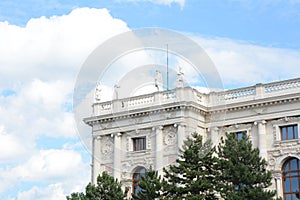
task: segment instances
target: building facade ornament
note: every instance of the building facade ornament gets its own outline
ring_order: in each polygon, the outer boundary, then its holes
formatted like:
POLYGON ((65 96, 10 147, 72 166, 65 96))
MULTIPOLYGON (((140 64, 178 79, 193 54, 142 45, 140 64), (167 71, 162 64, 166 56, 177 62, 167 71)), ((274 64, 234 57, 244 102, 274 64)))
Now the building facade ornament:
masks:
MULTIPOLYGON (((140 167, 148 168, 152 166, 161 173, 162 168, 174 163, 186 138, 194 132, 201 133, 204 141, 210 139, 214 145, 218 145, 221 139, 227 133, 233 132, 239 134, 245 131, 253 146, 260 149, 260 155, 266 159, 268 168, 273 173, 273 183, 269 189, 276 189, 278 196, 283 196, 284 192, 282 173, 282 168, 285 162, 292 158, 300 158, 300 92, 300 79, 295 79, 251 86, 227 91, 201 93, 191 87, 182 87, 183 81, 177 88, 166 91, 161 91, 162 86, 154 93, 120 99, 116 86, 116 98, 113 102, 95 102, 93 106, 93 114, 83 121, 93 127, 93 154, 100 153, 99 159, 92 159, 92 168, 94 177, 102 171, 107 171, 123 182, 125 186, 130 186, 134 171, 140 167), (283 138, 283 130, 287 131, 287 127, 293 127, 292 138, 283 138)), ((155 84, 160 82, 159 73, 155 84)), ((286 133, 285 137, 291 137, 286 133)))
POLYGON ((177 139, 176 137, 176 133, 171 131, 171 132, 166 133, 165 138, 164 136, 164 141, 165 145, 172 145, 176 144, 177 139))
POLYGON ((104 159, 110 159, 112 155, 113 151, 113 142, 111 137, 110 136, 106 136, 106 138, 105 136, 101 142, 101 147, 102 145, 101 151, 104 159))

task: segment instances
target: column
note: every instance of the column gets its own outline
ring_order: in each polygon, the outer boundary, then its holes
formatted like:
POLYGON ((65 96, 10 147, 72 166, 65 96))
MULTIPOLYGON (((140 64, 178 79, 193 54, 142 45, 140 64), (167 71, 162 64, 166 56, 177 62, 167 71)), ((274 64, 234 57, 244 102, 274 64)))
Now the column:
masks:
POLYGON ((121 156, 122 158, 121 151, 121 133, 117 133, 115 134, 114 135, 114 152, 113 157, 114 155, 113 162, 113 175, 115 179, 121 180, 121 156))
POLYGON ((183 143, 184 145, 185 135, 185 126, 187 126, 183 123, 182 123, 178 125, 177 137, 177 141, 178 149, 182 149, 183 143))
POLYGON ((283 197, 283 191, 282 187, 283 189, 282 182, 281 173, 275 173, 277 174, 273 174, 275 183, 276 191, 277 195, 276 193, 276 197, 283 197))
POLYGON ((217 146, 219 141, 219 133, 218 135, 219 128, 217 127, 211 127, 211 135, 210 139, 211 137, 211 142, 213 146, 217 146))
POLYGON ((263 120, 262 121, 258 123, 258 137, 259 145, 258 145, 260 152, 260 156, 265 159, 267 160, 267 149, 266 132, 266 122, 267 121, 263 120))
POLYGON ((155 151, 156 157, 155 168, 158 172, 159 175, 161 175, 163 171, 162 169, 163 167, 163 136, 162 131, 163 127, 161 126, 159 126, 155 128, 155 130, 156 138, 155 136, 156 142, 156 147, 155 151))
POLYGON ((100 166, 101 164, 101 157, 100 159, 101 154, 100 150, 101 142, 101 136, 94 136, 93 139, 93 149, 92 166, 92 183, 95 184, 96 184, 98 175, 100 174, 101 170, 100 166))

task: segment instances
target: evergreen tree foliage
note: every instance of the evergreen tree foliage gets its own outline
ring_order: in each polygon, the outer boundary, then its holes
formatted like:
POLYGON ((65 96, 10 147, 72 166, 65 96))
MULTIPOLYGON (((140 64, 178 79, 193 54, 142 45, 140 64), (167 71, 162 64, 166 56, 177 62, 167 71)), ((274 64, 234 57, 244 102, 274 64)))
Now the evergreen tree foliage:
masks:
POLYGON ((218 168, 220 172, 218 179, 221 184, 219 188, 220 195, 226 200, 267 200, 272 199, 275 195, 275 191, 266 190, 267 187, 271 185, 272 175, 271 177, 271 172, 266 169, 267 164, 265 159, 261 158, 259 154, 259 148, 252 148, 252 143, 247 139, 246 133, 243 133, 242 138, 238 139, 236 133, 230 133, 226 134, 227 138, 226 140, 222 139, 218 147, 218 168))
POLYGON ((169 199, 180 200, 178 199, 194 200, 199 199, 204 200, 208 200, 217 199, 215 195, 215 190, 217 186, 217 182, 215 177, 217 176, 217 172, 215 169, 216 159, 217 158, 213 157, 214 149, 211 145, 210 141, 203 142, 202 136, 197 133, 193 133, 184 143, 178 159, 176 161, 176 165, 170 165, 168 169, 164 168, 164 172, 165 174, 163 182, 163 193, 164 199, 169 199))
POLYGON ((152 167, 150 167, 146 172, 144 176, 141 177, 141 179, 138 184, 140 189, 137 195, 133 194, 132 193, 132 197, 135 199, 133 200, 152 200, 161 198, 161 189, 162 187, 161 178, 162 177, 158 176, 158 172, 152 169, 152 167))
POLYGON ((114 200, 118 199, 119 200, 126 199, 128 190, 127 188, 125 192, 124 193, 121 187, 121 183, 116 180, 106 172, 103 172, 102 174, 97 177, 97 185, 96 185, 89 183, 86 187, 85 195, 84 193, 72 193, 70 197, 68 196, 67 195, 67 200, 114 200))

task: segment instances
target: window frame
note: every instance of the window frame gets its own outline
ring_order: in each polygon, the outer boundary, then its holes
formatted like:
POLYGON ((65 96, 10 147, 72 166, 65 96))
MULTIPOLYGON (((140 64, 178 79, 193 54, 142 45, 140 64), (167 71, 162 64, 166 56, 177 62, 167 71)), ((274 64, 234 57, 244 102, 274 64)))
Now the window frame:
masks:
POLYGON ((300 161, 298 158, 294 157, 291 157, 287 159, 282 166, 282 178, 283 196, 284 200, 295 200, 299 199, 298 197, 294 198, 294 195, 296 195, 300 196, 300 161), (298 189, 295 190, 297 191, 293 191, 293 180, 297 178, 296 182, 298 185, 298 189), (294 170, 292 165, 294 160, 296 160, 296 170, 295 168, 294 170), (289 185, 289 188, 286 188, 286 185, 289 185), (289 167, 288 168, 288 169, 285 168, 289 167), (286 197, 289 196, 289 198, 286 197))
POLYGON ((138 137, 133 137, 132 140, 132 149, 134 152, 139 151, 147 150, 147 137, 145 136, 140 136, 138 137))
POLYGON ((139 188, 138 184, 141 180, 141 177, 144 176, 147 171, 145 167, 138 167, 134 172, 132 175, 132 193, 136 195, 138 194, 139 188))
POLYGON ((296 123, 292 124, 290 124, 279 126, 280 133, 280 137, 281 141, 285 141, 299 139, 299 137, 298 124, 296 123), (293 132, 291 133, 288 132, 291 130, 293 132), (291 134, 292 137, 290 139, 290 134, 291 134), (289 128, 290 128, 291 128, 290 130, 289 128))

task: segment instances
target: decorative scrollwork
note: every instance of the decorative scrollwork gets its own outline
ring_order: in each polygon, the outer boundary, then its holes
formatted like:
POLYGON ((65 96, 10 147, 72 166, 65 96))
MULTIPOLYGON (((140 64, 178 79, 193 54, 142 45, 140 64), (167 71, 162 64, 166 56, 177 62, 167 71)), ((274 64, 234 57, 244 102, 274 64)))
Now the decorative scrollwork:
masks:
POLYGON ((164 141, 166 145, 174 145, 176 142, 176 133, 174 132, 168 132, 165 136, 164 141))
POLYGON ((101 144, 102 148, 101 151, 103 156, 104 156, 105 159, 110 158, 113 152, 113 144, 111 138, 112 137, 107 136, 103 141, 102 146, 101 144))

